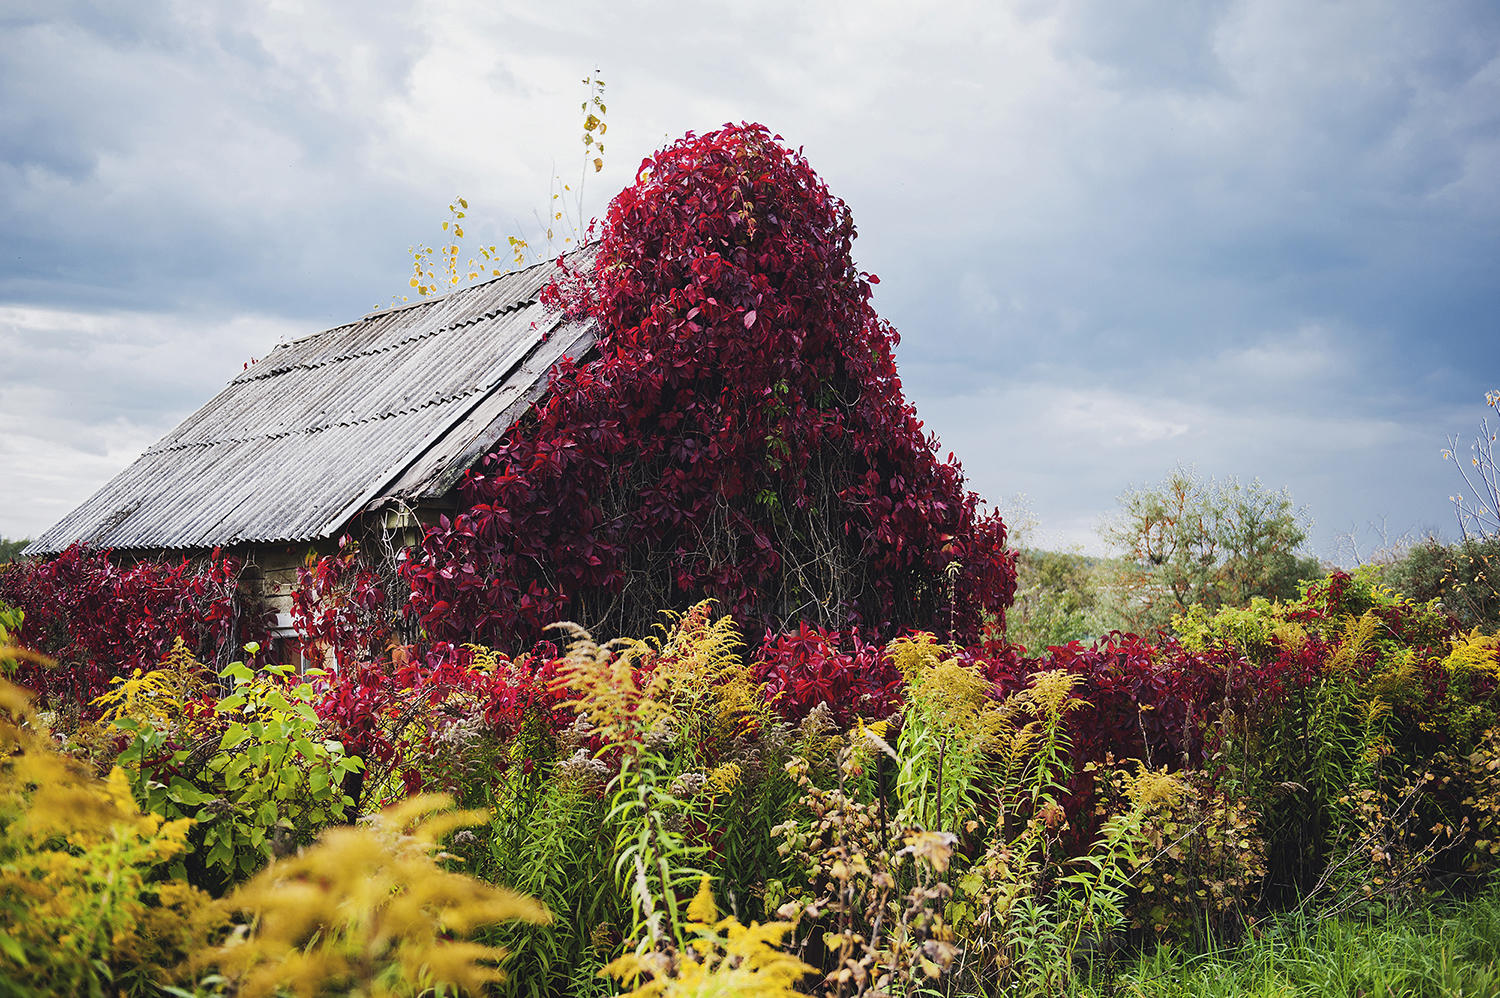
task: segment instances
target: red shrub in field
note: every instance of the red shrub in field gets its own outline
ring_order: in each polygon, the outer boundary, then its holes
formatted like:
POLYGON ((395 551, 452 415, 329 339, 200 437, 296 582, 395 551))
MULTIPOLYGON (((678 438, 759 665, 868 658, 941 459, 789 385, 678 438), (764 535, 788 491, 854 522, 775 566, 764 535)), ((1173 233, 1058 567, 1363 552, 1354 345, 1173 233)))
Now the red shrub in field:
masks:
POLYGON ((772 705, 788 720, 799 721, 818 705, 826 703, 840 725, 847 726, 855 716, 873 720, 890 715, 902 701, 902 677, 880 647, 866 643, 857 633, 831 631, 802 623, 796 632, 774 635, 767 631, 754 666, 756 678, 764 683, 772 705))
POLYGON ((487 669, 476 664, 474 649, 438 642, 420 655, 409 647, 395 646, 391 660, 358 662, 314 679, 319 695, 314 706, 330 737, 339 738, 348 753, 359 756, 366 764, 365 774, 355 774, 344 790, 357 800, 372 784, 368 777, 398 773, 407 792, 423 789, 425 772, 453 765, 452 755, 470 754, 505 743, 530 720, 550 729, 558 723, 558 698, 551 690, 557 663, 556 649, 546 642, 529 654, 510 659, 498 655, 487 669), (455 738, 455 722, 462 724, 464 739, 455 738))
POLYGON ((847 209, 796 154, 760 125, 742 125, 684 139, 656 153, 610 207, 592 269, 550 292, 550 300, 599 325, 599 359, 561 371, 548 394, 462 485, 464 511, 432 528, 402 570, 411 585, 410 608, 434 637, 523 646, 556 619, 577 619, 605 634, 645 633, 661 611, 713 596, 749 629, 790 627, 801 621, 891 635, 913 626, 974 639, 984 612, 1002 615, 1014 592, 1014 565, 998 515, 982 515, 954 460, 943 461, 902 393, 892 354, 897 335, 870 307, 872 277, 856 270, 850 254, 855 231, 847 209))
POLYGON ((244 610, 237 599, 239 562, 216 555, 205 563, 145 561, 124 565, 110 561, 109 553, 74 545, 51 560, 15 563, 0 574, 0 600, 22 610, 26 615, 19 637, 22 644, 58 659, 57 669, 28 668, 20 679, 50 700, 68 701, 82 707, 107 688, 111 678, 138 668, 152 668, 164 658, 179 636, 196 656, 207 663, 237 655, 242 642, 263 640, 267 630, 263 613, 244 610))
POLYGON ((1084 677, 1075 694, 1091 706, 1068 715, 1077 763, 1103 761, 1107 753, 1118 759, 1136 758, 1175 768, 1198 764, 1204 756, 1206 723, 1220 714, 1230 693, 1227 654, 1194 655, 1166 638, 1155 642, 1136 635, 1114 632, 1087 648, 1077 642, 1049 649, 1049 654, 1035 663, 1035 670, 1064 669, 1084 677))

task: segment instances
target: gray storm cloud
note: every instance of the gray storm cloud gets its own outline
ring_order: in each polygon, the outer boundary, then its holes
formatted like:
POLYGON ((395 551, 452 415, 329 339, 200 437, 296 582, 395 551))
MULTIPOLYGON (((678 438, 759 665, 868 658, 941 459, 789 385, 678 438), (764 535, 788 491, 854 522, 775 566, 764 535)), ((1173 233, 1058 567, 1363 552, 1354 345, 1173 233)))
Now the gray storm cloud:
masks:
POLYGON ((599 3, 566 6, 370 3, 352 17, 339 5, 35 5, 0 22, 0 453, 0 534, 35 534, 277 341, 344 321, 405 290, 411 244, 433 240, 449 197, 469 197, 472 233, 497 240, 547 209, 550 179, 579 180, 578 79, 598 64, 609 83, 609 167, 585 186, 585 212, 596 214, 661 142, 729 120, 762 120, 796 146, 855 212, 860 265, 882 276, 877 306, 904 336, 898 357, 909 396, 991 500, 1026 492, 1036 515, 1066 543, 1096 544, 1090 530, 1125 487, 1157 480, 1179 461, 1288 488, 1315 516, 1314 550, 1332 557, 1338 533, 1379 516, 1404 528, 1446 527, 1450 469, 1436 456, 1447 435, 1478 423, 1484 390, 1500 383, 1500 286, 1500 14, 1491 4, 1314 6, 1293 3, 944 5, 940 12, 892 3, 630 6, 599 3))

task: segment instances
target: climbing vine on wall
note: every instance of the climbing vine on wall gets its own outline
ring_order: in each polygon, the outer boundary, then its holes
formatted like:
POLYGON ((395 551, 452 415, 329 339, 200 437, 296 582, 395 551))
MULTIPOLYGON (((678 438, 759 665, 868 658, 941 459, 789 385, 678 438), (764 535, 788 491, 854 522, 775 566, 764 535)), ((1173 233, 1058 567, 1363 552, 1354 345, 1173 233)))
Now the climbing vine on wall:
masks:
POLYGON ((870 305, 873 276, 857 270, 850 255, 856 231, 847 205, 831 194, 802 156, 758 124, 687 136, 644 161, 634 182, 612 201, 592 263, 548 291, 550 302, 598 325, 600 355, 589 363, 564 365, 545 398, 462 483, 462 511, 431 528, 402 569, 411 586, 410 610, 433 636, 513 645, 531 640, 551 621, 570 617, 614 634, 643 630, 663 607, 683 607, 708 594, 744 621, 780 629, 795 621, 887 632, 923 626, 968 639, 1010 603, 1015 575, 999 515, 983 513, 954 460, 943 461, 902 392, 893 357, 897 334, 870 305))

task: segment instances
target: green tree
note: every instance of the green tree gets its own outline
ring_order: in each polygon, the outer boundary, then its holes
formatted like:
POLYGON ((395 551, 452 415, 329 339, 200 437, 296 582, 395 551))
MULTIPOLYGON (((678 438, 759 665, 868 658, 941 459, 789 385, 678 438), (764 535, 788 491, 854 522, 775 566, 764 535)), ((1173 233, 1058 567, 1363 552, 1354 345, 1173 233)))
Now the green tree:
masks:
POLYGON ((1015 600, 1006 615, 1008 639, 1034 652, 1075 640, 1086 640, 1109 628, 1098 622, 1100 603, 1097 578, 1102 568, 1102 560, 1079 553, 1023 548, 1017 551, 1017 588, 1015 600))
POLYGON ((23 549, 30 543, 30 539, 11 539, 0 537, 0 565, 12 562, 19 558, 23 549))
POLYGON ((1222 482, 1200 479, 1193 471, 1179 467, 1157 486, 1129 490, 1120 497, 1121 513, 1100 530, 1105 541, 1123 554, 1124 568, 1110 588, 1122 618, 1132 630, 1147 631, 1168 626, 1172 616, 1200 604, 1212 609, 1246 605, 1255 595, 1280 600, 1295 596, 1297 581, 1322 575, 1317 559, 1297 554, 1306 537, 1303 512, 1295 508, 1287 491, 1269 491, 1257 479, 1245 484, 1232 477, 1222 482))

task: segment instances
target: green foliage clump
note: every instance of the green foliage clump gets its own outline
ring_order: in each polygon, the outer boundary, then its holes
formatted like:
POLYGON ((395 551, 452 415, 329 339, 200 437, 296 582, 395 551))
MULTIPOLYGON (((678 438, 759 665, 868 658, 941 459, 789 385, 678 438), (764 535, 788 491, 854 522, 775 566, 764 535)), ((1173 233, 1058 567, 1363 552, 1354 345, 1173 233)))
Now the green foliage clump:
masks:
POLYGON ((951 649, 937 643, 930 634, 893 641, 888 651, 907 683, 907 702, 897 746, 896 789, 903 819, 925 830, 957 829, 976 812, 986 763, 1017 726, 1011 723, 1030 701, 1023 696, 1002 702, 990 696, 990 684, 974 666, 957 661, 951 649))
POLYGON ((1201 654, 1220 647, 1232 648, 1253 662, 1262 663, 1274 657, 1292 633, 1280 605, 1256 596, 1247 607, 1222 607, 1214 611, 1200 604, 1172 617, 1172 628, 1186 650, 1201 654))
POLYGON ((1130 630, 1143 633, 1167 626, 1174 614, 1183 614, 1196 605, 1212 610, 1225 606, 1243 606, 1256 596, 1280 600, 1294 597, 1298 580, 1323 574, 1317 561, 1297 553, 1307 536, 1302 520, 1287 492, 1272 492, 1253 479, 1248 485, 1233 479, 1203 482, 1193 472, 1179 468, 1157 486, 1131 490, 1121 496, 1122 512, 1101 531, 1105 541, 1124 555, 1126 567, 1114 586, 1114 599, 1130 630))
POLYGON ((1462 777, 1460 785, 1468 791, 1461 801, 1463 829, 1470 835, 1469 868, 1471 872, 1482 873, 1500 869, 1500 728, 1493 728, 1486 732, 1473 751, 1461 761, 1462 777))
POLYGON ((1266 845, 1260 834, 1256 814, 1248 800, 1219 790, 1203 772, 1174 776, 1169 790, 1150 786, 1164 775, 1144 770, 1126 784, 1125 792, 1142 808, 1141 849, 1131 874, 1135 897, 1130 905, 1131 924, 1157 938, 1195 939, 1235 937, 1247 918, 1253 917, 1267 868, 1266 845))
POLYGON ((1467 538, 1454 544, 1443 544, 1435 538, 1430 538, 1410 548, 1399 558, 1377 568, 1382 582, 1420 602, 1436 600, 1466 628, 1500 629, 1500 536, 1467 538))
POLYGON ((1035 654, 1047 648, 1078 640, 1086 640, 1113 629, 1121 622, 1114 619, 1104 597, 1105 579, 1119 569, 1109 561, 1080 554, 1024 548, 1017 553, 1017 587, 1015 599, 1006 616, 1006 636, 1009 641, 1023 646, 1035 654))
POLYGON ((286 850, 311 839, 318 827, 349 817, 353 802, 342 790, 344 775, 363 766, 361 759, 346 755, 340 743, 321 734, 312 685, 298 681, 288 666, 268 666, 257 672, 242 661, 227 665, 221 679, 235 685, 232 693, 214 700, 215 681, 179 642, 158 669, 114 680, 110 691, 98 699, 113 729, 130 739, 117 760, 129 775, 136 797, 147 810, 172 818, 195 819, 192 856, 175 862, 175 876, 188 876, 218 890, 258 870, 279 846, 286 850))
POLYGON ((796 795, 783 767, 797 736, 772 713, 762 685, 752 676, 735 623, 703 604, 668 619, 655 637, 600 645, 577 629, 553 686, 575 718, 550 738, 523 734, 512 744, 513 766, 496 788, 487 876, 535 894, 559 917, 546 933, 522 929, 508 933, 518 952, 511 993, 603 992, 596 972, 625 950, 684 952, 691 934, 684 911, 694 888, 705 873, 737 902, 736 915, 748 919, 763 915, 759 893, 782 866, 770 833, 796 795))

